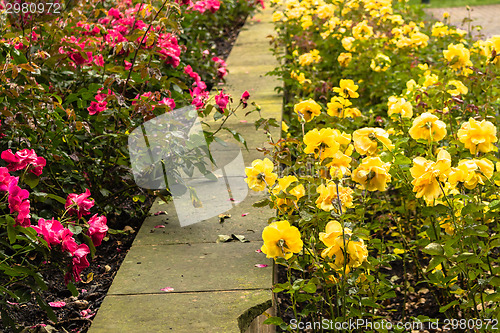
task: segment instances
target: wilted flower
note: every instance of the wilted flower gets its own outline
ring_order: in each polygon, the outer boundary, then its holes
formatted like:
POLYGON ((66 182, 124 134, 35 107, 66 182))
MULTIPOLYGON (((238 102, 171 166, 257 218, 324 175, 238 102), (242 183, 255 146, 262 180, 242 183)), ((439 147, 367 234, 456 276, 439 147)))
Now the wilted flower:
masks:
POLYGON ((421 139, 426 140, 430 143, 432 141, 436 142, 441 140, 445 137, 447 132, 446 128, 446 124, 442 121, 436 116, 428 112, 426 112, 414 119, 413 124, 409 131, 411 137, 416 140, 421 139))
POLYGON ((272 186, 275 182, 277 178, 277 174, 272 172, 274 168, 273 162, 267 158, 263 160, 258 159, 253 161, 251 167, 246 167, 245 170, 246 175, 245 182, 248 184, 249 188, 255 191, 262 191, 268 186, 272 186))
POLYGON ((494 145, 498 140, 496 136, 496 128, 491 122, 484 120, 479 122, 472 118, 470 118, 468 122, 463 123, 457 134, 460 142, 464 143, 465 148, 470 150, 471 154, 475 154, 477 150, 484 153, 492 151, 497 149, 494 145))
POLYGON ((287 259, 293 256, 293 253, 298 253, 302 250, 303 242, 301 239, 300 231, 294 226, 290 226, 289 222, 285 220, 283 221, 274 222, 263 229, 262 237, 265 244, 261 247, 261 251, 266 254, 267 258, 274 258, 281 257, 287 259))

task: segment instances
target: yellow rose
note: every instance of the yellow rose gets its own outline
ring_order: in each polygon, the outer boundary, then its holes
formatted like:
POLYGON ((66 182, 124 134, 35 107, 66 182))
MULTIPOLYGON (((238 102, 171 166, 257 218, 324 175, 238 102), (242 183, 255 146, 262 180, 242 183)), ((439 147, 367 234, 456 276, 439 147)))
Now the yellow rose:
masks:
POLYGON ((461 71, 463 75, 467 75, 472 73, 472 70, 466 68, 474 65, 470 60, 470 54, 469 50, 465 48, 464 44, 448 44, 448 49, 443 51, 443 55, 450 65, 454 70, 461 71))
MULTIPOLYGON (((335 182, 329 181, 326 185, 322 184, 317 187, 317 191, 320 195, 316 201, 316 206, 321 209, 325 211, 329 212, 334 209, 338 209, 337 194, 337 187, 335 182)), ((353 191, 351 188, 345 187, 338 185, 338 193, 340 197, 340 201, 342 205, 342 209, 345 213, 345 209, 353 206, 352 201, 353 200, 352 195, 353 191)))
POLYGON ((314 117, 320 115, 321 113, 321 106, 313 100, 309 99, 310 100, 303 101, 299 103, 294 106, 294 113, 295 111, 298 115, 299 113, 299 119, 301 115, 307 123, 308 122, 311 121, 314 117))
POLYGON ((383 163, 379 157, 367 157, 363 159, 361 164, 352 173, 352 180, 362 185, 361 186, 369 191, 385 191, 388 183, 391 179, 389 172, 391 165, 390 163, 383 163))
POLYGON ((460 142, 464 143, 465 148, 469 149, 472 154, 476 154, 476 151, 483 152, 497 151, 494 145, 498 140, 496 136, 496 128, 491 122, 484 120, 479 122, 472 118, 470 118, 468 122, 462 124, 461 128, 457 132, 460 142))
POLYGON ((409 131, 410 136, 415 140, 422 139, 426 140, 430 143, 432 141, 436 142, 442 140, 446 136, 447 132, 445 123, 441 121, 438 117, 428 112, 426 112, 414 119, 413 124, 409 131))
POLYGON ((403 98, 398 98, 394 96, 389 97, 388 108, 388 115, 391 116, 395 114, 400 114, 402 118, 410 118, 413 116, 413 112, 411 103, 407 101, 403 98))
POLYGON ((330 103, 327 103, 328 110, 327 111, 328 115, 333 116, 339 117, 340 118, 344 118, 344 109, 352 104, 348 99, 338 96, 334 96, 333 98, 332 96, 330 103))
POLYGON ((354 146, 357 152, 361 155, 373 155, 377 154, 378 150, 378 142, 380 141, 384 147, 384 149, 392 150, 394 148, 388 134, 384 129, 380 128, 364 128, 356 130, 353 135, 354 146))
POLYGON ((318 63, 321 59, 321 56, 319 55, 319 51, 315 49, 316 50, 312 50, 308 53, 307 53, 300 55, 298 60, 300 65, 302 66, 306 66, 310 65, 314 63, 318 63))
POLYGON ((351 139, 350 135, 343 132, 341 133, 336 129, 327 128, 323 128, 320 130, 316 129, 307 132, 303 139, 303 140, 306 145, 304 152, 308 154, 314 153, 316 158, 320 157, 321 161, 328 157, 332 157, 339 149, 341 145, 348 145, 351 139))
POLYGON ((484 185, 486 180, 491 178, 493 176, 494 168, 494 164, 489 160, 485 158, 478 160, 480 159, 463 160, 459 161, 457 168, 453 168, 452 172, 449 177, 450 183, 455 184, 458 182, 463 182, 464 186, 468 189, 473 189, 479 184, 484 185))
POLYGON ((328 163, 327 166, 330 167, 330 174, 333 179, 338 179, 342 178, 345 174, 350 174, 350 164, 352 160, 347 151, 343 154, 341 151, 337 151, 332 157, 332 162, 328 163))
POLYGON ((368 27, 368 22, 365 20, 353 27, 352 32, 353 37, 356 39, 367 39, 373 35, 373 28, 369 26, 368 27))
POLYGON ((371 64, 370 67, 373 71, 377 72, 381 72, 385 71, 390 68, 391 61, 389 57, 383 54, 377 54, 375 58, 371 60, 371 64))
POLYGON ((268 186, 272 186, 275 182, 277 178, 277 174, 273 173, 274 165, 272 161, 267 158, 263 160, 258 159, 253 161, 251 167, 246 167, 245 171, 247 178, 245 178, 245 182, 248 184, 249 188, 255 191, 262 191, 268 186))
POLYGON ((338 93, 341 97, 346 98, 358 98, 359 94, 355 91, 357 91, 359 86, 354 84, 354 81, 349 79, 341 79, 339 85, 339 87, 334 87, 333 90, 334 92, 338 93))
POLYGON ((464 95, 465 95, 468 93, 468 89, 461 81, 455 80, 450 80, 448 83, 448 85, 454 87, 455 89, 446 90, 448 91, 446 92, 453 96, 464 95))
POLYGON ((275 208, 280 208, 286 211, 293 208, 299 199, 305 195, 305 187, 301 184, 298 185, 289 190, 289 186, 294 182, 298 182, 298 180, 295 176, 291 176, 286 176, 277 180, 278 181, 278 185, 272 189, 272 193, 276 196, 281 192, 287 194, 295 196, 296 198, 295 200, 287 198, 275 198, 275 208))
POLYGON ((303 242, 301 239, 300 231, 294 226, 290 226, 288 221, 284 220, 284 221, 273 222, 263 230, 262 236, 264 243, 260 250, 267 255, 267 258, 274 258, 281 257, 288 259, 293 256, 293 253, 299 253, 303 247, 303 242))
POLYGON ((341 67, 347 67, 352 59, 352 54, 348 52, 347 53, 343 52, 342 54, 341 52, 337 59, 341 67))
POLYGON ((429 161, 422 157, 418 157, 413 160, 413 167, 409 170, 414 179, 412 182, 413 187, 413 192, 416 192, 416 197, 419 198, 423 197, 428 205, 432 204, 435 200, 442 196, 442 192, 439 181, 446 181, 447 178, 451 171, 451 156, 446 150, 441 149, 438 154, 436 162, 429 161))

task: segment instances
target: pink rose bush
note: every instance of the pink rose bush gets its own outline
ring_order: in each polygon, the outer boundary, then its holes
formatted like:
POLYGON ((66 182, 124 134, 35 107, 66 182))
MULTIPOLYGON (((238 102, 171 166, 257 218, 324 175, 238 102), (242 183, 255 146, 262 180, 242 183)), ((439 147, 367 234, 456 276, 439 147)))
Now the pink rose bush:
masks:
POLYGON ((19 226, 25 228, 31 227, 47 244, 48 249, 68 254, 71 259, 65 278, 66 285, 72 280, 76 282, 81 281, 80 273, 90 265, 86 255, 90 253, 89 245, 77 242, 76 235, 70 230, 70 226, 82 226, 87 229, 86 234, 89 238, 93 247, 100 246, 108 230, 106 217, 95 214, 86 223, 82 217, 90 214, 90 210, 94 205, 94 201, 90 199, 91 194, 88 188, 82 194, 72 193, 67 196, 63 217, 68 216, 60 220, 39 218, 36 226, 32 224, 30 210, 29 191, 19 186, 20 177, 11 175, 10 172, 20 171, 25 174, 28 170, 40 177, 46 162, 44 158, 37 156, 34 150, 23 149, 14 154, 10 149, 2 152, 1 158, 10 164, 6 167, 0 167, 0 191, 5 192, 10 214, 15 217, 13 227, 19 226), (76 218, 76 222, 70 221, 76 218), (77 223, 83 219, 82 223, 77 223))

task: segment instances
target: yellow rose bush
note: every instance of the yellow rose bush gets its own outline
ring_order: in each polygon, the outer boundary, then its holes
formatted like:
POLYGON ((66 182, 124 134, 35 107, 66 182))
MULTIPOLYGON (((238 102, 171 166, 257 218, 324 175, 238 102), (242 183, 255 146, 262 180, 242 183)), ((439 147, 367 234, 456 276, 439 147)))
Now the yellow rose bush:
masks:
MULTIPOLYGON (((283 121, 288 125, 286 137, 271 139, 274 168, 256 165, 247 174, 250 187, 260 191, 267 187, 269 198, 257 204, 276 208, 277 216, 269 222, 285 221, 298 230, 281 227, 290 239, 300 238, 303 243, 287 241, 284 235, 263 237, 275 262, 287 268, 288 282, 276 284, 275 292, 286 291, 291 295, 292 317, 305 321, 326 318, 339 322, 352 318, 373 318, 373 313, 399 320, 410 315, 401 299, 420 298, 419 290, 424 287, 431 296, 429 307, 439 308, 439 313, 417 313, 425 318, 491 319, 499 317, 500 285, 500 228, 498 224, 500 208, 500 159, 497 134, 500 117, 500 59, 500 36, 472 41, 465 32, 444 22, 423 21, 416 10, 404 1, 358 0, 292 0, 285 3, 275 1, 276 53, 281 65, 270 73, 283 78, 285 85, 283 121), (380 310, 390 303, 398 304, 399 316, 380 310), (262 180, 278 169, 276 180, 262 180)), ((267 321, 286 328, 284 321, 276 317, 267 321)))

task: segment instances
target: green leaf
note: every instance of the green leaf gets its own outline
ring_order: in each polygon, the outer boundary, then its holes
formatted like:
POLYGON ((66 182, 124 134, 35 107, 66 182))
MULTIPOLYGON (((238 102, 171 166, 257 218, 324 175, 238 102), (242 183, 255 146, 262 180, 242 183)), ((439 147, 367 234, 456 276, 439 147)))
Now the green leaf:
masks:
POLYGON ((82 228, 82 227, 76 225, 70 224, 69 223, 68 228, 74 235, 77 235, 81 233, 83 229, 82 228))
POLYGON ((82 234, 84 238, 85 242, 88 246, 90 250, 91 258, 94 258, 96 251, 96 249, 93 243, 91 238, 87 235, 86 234, 82 234))
POLYGON ((438 256, 440 257, 433 257, 429 263, 428 267, 427 268, 427 272, 429 272, 432 270, 444 261, 447 259, 444 257, 438 256))
POLYGON ((16 228, 9 224, 7 227, 8 237, 10 244, 14 244, 16 242, 17 232, 16 228))
POLYGON ((493 293, 488 295, 487 295, 485 299, 486 302, 499 302, 500 300, 500 293, 493 293))
POLYGON ((423 250, 422 248, 422 252, 432 255, 443 255, 444 253, 444 249, 440 244, 436 243, 429 243, 423 250))
POLYGON ((30 172, 28 173, 27 173, 23 180, 31 189, 35 188, 38 184, 40 180, 40 178, 34 174, 30 172))
POLYGON ((72 296, 76 297, 80 294, 79 293, 74 284, 70 281, 67 286, 68 290, 72 293, 72 296))
POLYGON ((61 203, 65 204, 66 202, 67 201, 63 198, 59 196, 52 194, 47 193, 46 196, 55 200, 61 203))
POLYGON ((303 288, 304 291, 308 293, 315 293, 317 289, 317 286, 311 281, 308 282, 303 288))
POLYGON ((457 305, 459 305, 460 304, 458 300, 455 300, 451 302, 444 306, 440 307, 439 312, 443 312, 447 311, 450 307, 457 305))
POLYGON ((45 310, 46 313, 50 320, 51 320, 56 323, 57 323, 57 317, 50 306, 44 301, 40 295, 36 294, 37 303, 38 303, 43 310, 45 310))
POLYGON ((272 202, 270 200, 266 198, 267 199, 263 199, 258 201, 252 204, 254 205, 251 206, 256 207, 264 207, 268 205, 270 205, 268 204, 272 202))
POLYGON ((24 54, 18 50, 14 48, 12 48, 10 53, 12 57, 14 60, 15 64, 20 64, 27 63, 27 60, 24 54))
POLYGON ((267 319, 263 322, 263 324, 270 325, 276 325, 278 326, 284 323, 284 321, 279 317, 271 317, 267 319))

